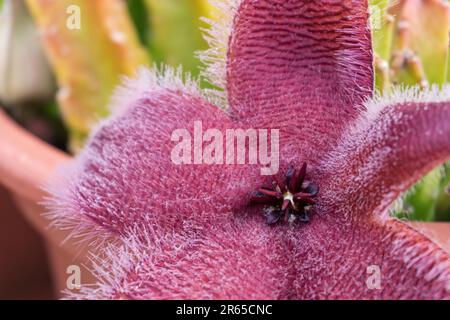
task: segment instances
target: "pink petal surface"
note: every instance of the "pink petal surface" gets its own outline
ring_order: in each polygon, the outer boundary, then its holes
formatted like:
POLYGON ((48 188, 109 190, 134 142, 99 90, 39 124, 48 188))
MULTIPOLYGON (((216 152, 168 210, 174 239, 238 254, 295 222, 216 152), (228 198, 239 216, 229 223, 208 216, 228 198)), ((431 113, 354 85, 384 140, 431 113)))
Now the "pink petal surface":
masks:
POLYGON ((176 142, 171 141, 171 133, 178 128, 187 128, 192 134, 194 121, 202 121, 203 129, 213 128, 223 130, 240 126, 229 121, 226 113, 190 93, 167 89, 152 90, 151 94, 141 92, 138 87, 143 85, 144 75, 128 90, 135 95, 127 107, 117 111, 116 116, 99 127, 78 159, 67 168, 62 180, 56 180, 50 188, 55 196, 49 203, 51 217, 59 228, 75 228, 74 236, 84 235, 89 239, 92 235, 114 241, 110 263, 103 263, 107 268, 100 273, 112 277, 112 282, 120 279, 122 270, 130 277, 113 287, 107 287, 108 295, 93 294, 84 296, 94 298, 106 297, 113 298, 178 298, 182 297, 199 298, 237 297, 245 294, 256 299, 272 296, 281 290, 284 271, 277 268, 284 260, 283 237, 281 232, 266 225, 260 211, 249 210, 248 203, 253 187, 264 183, 257 166, 237 165, 177 165, 171 162, 171 152, 176 142), (132 286, 125 281, 138 281, 141 285, 128 292, 125 287, 132 286), (124 251, 116 251, 115 245, 125 241, 124 251), (128 267, 142 269, 138 275, 133 274, 128 267), (112 266, 118 262, 125 264, 117 270, 112 266), (253 289, 240 292, 242 287, 253 289), (261 282, 267 275, 270 280, 261 282))
POLYGON ((84 287, 80 294, 67 293, 69 298, 142 299, 446 299, 450 298, 450 261, 448 255, 436 245, 416 231, 398 221, 393 220, 382 224, 374 221, 368 221, 364 224, 341 226, 330 220, 314 219, 309 226, 284 226, 272 228, 252 218, 204 224, 203 229, 197 229, 160 233, 155 226, 149 224, 145 231, 146 237, 142 240, 135 237, 124 239, 124 244, 118 248, 113 246, 107 248, 107 260, 96 260, 95 271, 99 279, 99 286, 94 288, 84 287), (374 267, 379 268, 380 287, 370 287, 370 269, 374 267))
MULTIPOLYGON (((185 127, 192 131, 193 120, 203 120, 204 127, 231 128, 239 125, 229 120, 225 113, 190 93, 159 88, 150 95, 136 93, 131 104, 98 129, 76 164, 76 175, 66 186, 66 191, 54 200, 53 207, 63 208, 53 214, 64 223, 65 218, 83 221, 86 227, 100 225, 103 234, 111 230, 117 241, 106 249, 110 259, 99 262, 96 268, 99 278, 99 288, 86 288, 73 298, 232 299, 315 299, 338 298, 449 298, 450 264, 448 255, 424 236, 397 221, 375 219, 362 214, 359 219, 343 214, 343 210, 351 211, 359 203, 346 188, 321 191, 320 202, 309 224, 267 226, 261 207, 247 207, 250 193, 269 179, 260 177, 257 166, 195 165, 174 165, 170 159, 170 151, 175 143, 170 141, 171 130, 185 127), (368 289, 367 284, 367 268, 374 265, 379 266, 382 280, 380 289, 368 289)), ((428 108, 430 114, 419 119, 448 119, 448 106, 428 108)), ((433 124, 439 141, 439 134, 448 137, 450 128, 433 124)), ((398 121, 412 117, 398 117, 381 127, 390 129, 398 121)), ((373 195, 361 188, 361 197, 370 200, 373 195)), ((310 177, 317 179, 318 169, 313 168, 310 177)), ((332 177, 334 171, 320 172, 325 177, 332 177)), ((430 122, 424 121, 422 129, 430 126, 430 122)), ((409 136, 399 135, 407 142, 409 136)))
POLYGON ((321 195, 324 199, 322 203, 324 210, 331 211, 349 219, 365 218, 365 214, 385 215, 393 201, 428 172, 450 158, 450 104, 448 95, 450 86, 445 86, 440 94, 436 87, 428 93, 419 93, 409 89, 399 101, 385 102, 379 101, 369 104, 369 109, 373 109, 371 114, 360 119, 357 125, 348 131, 337 148, 329 154, 319 169, 320 183, 324 191, 321 195), (376 102, 380 110, 376 110, 376 102))
POLYGON ((202 98, 199 89, 189 81, 184 82, 174 75, 159 77, 150 72, 129 83, 118 99, 115 115, 96 130, 87 147, 60 180, 50 186, 55 198, 48 200, 55 226, 74 228, 74 234, 91 240, 108 238, 116 241, 103 244, 105 260, 98 260, 95 269, 99 280, 98 287, 84 287, 74 298, 187 298, 322 299, 331 298, 450 298, 449 255, 421 234, 400 222, 380 214, 425 171, 447 159, 450 154, 449 99, 447 94, 422 100, 416 95, 406 95, 402 101, 384 105, 379 101, 364 103, 371 96, 373 83, 371 42, 367 24, 367 1, 310 1, 242 0, 234 21, 227 62, 227 86, 230 109, 225 113, 202 98), (281 134, 280 173, 284 175, 290 166, 298 167, 308 161, 307 178, 320 186, 318 202, 310 222, 267 226, 262 207, 248 207, 251 192, 270 182, 271 178, 260 176, 259 165, 176 165, 171 160, 171 134, 175 129, 184 128, 193 133, 193 122, 201 120, 204 129, 213 128, 223 131, 230 128, 278 128, 281 134), (381 284, 380 289, 368 288, 368 269, 374 266, 380 268, 381 284))
POLYGON ((183 229, 194 228, 192 224, 197 217, 204 223, 209 220, 218 220, 229 217, 230 213, 237 206, 246 205, 253 182, 245 178, 246 174, 259 177, 259 170, 256 166, 230 165, 187 164, 178 165, 172 162, 171 153, 178 141, 171 141, 172 133, 178 129, 186 129, 193 135, 195 121, 202 121, 203 133, 209 128, 214 128, 225 132, 226 128, 231 128, 232 124, 225 113, 202 99, 179 91, 161 89, 152 91, 151 95, 137 96, 129 109, 120 111, 118 116, 99 128, 77 161, 64 170, 70 173, 61 181, 57 181, 50 189, 57 195, 57 199, 50 204, 56 215, 73 216, 72 220, 84 221, 88 228, 93 225, 115 235, 126 235, 137 227, 143 227, 143 220, 164 230, 183 229))
POLYGON ((297 240, 293 244, 292 258, 295 263, 295 280, 293 280, 292 297, 303 299, 450 299, 450 259, 447 253, 427 238, 405 224, 397 220, 379 221, 370 219, 363 222, 338 223, 330 217, 303 233, 299 232, 297 240), (371 281, 374 271, 379 273, 379 287, 374 286, 371 281))
POLYGON ((371 97, 373 88, 373 79, 371 37, 368 25, 368 14, 367 1, 337 0, 318 1, 302 0, 266 0, 260 1, 242 0, 236 16, 229 46, 227 68, 227 90, 232 116, 247 121, 256 127, 273 128, 281 128, 284 148, 292 148, 297 156, 313 164, 324 152, 334 144, 349 121, 355 119, 364 108, 362 104, 364 100, 371 97))

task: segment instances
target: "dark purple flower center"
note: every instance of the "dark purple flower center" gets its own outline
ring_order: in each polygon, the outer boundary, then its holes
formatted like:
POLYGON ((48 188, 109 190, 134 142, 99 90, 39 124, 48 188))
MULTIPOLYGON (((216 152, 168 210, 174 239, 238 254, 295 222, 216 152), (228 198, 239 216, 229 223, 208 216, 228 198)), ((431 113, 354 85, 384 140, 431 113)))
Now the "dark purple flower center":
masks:
POLYGON ((275 174, 271 187, 261 187, 251 196, 250 203, 253 205, 262 205, 265 207, 264 212, 267 219, 267 223, 271 225, 283 220, 286 222, 292 223, 296 221, 309 222, 309 214, 315 204, 315 198, 319 191, 319 187, 310 181, 306 180, 307 163, 304 163, 299 171, 293 168, 288 170, 284 180, 275 174))

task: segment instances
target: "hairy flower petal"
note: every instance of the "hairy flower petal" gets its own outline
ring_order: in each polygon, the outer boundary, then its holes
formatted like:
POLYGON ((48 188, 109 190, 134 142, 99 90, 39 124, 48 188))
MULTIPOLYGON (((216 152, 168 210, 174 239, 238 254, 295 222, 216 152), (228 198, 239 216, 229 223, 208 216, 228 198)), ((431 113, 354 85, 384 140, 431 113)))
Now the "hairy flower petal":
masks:
MULTIPOLYGON (((260 217, 254 215, 242 220, 242 215, 223 221, 212 221, 200 227, 169 230, 163 230, 159 225, 153 225, 151 221, 134 234, 124 238, 121 246, 109 245, 106 249, 106 260, 100 259, 94 266, 94 273, 98 279, 97 287, 83 287, 81 293, 67 292, 70 298, 89 299, 117 299, 123 297, 130 299, 276 299, 282 297, 285 290, 289 288, 284 265, 288 257, 285 245, 283 230, 278 228, 272 228, 261 221, 260 217)), ((187 219, 186 224, 190 224, 193 219, 187 219)))
POLYGON ((295 277, 291 291, 292 298, 313 299, 450 299, 450 257, 446 252, 427 238, 402 222, 395 220, 382 221, 371 219, 338 224, 330 217, 321 221, 311 229, 299 232, 296 239, 292 241, 292 259, 295 264, 295 277))
POLYGON ((450 299, 450 260, 448 254, 421 234, 399 221, 378 222, 374 220, 342 226, 330 220, 315 217, 307 227, 293 226, 272 228, 257 221, 253 217, 246 219, 237 219, 205 225, 201 230, 162 232, 160 228, 149 223, 139 230, 139 234, 125 238, 120 247, 108 246, 105 253, 106 259, 97 258, 93 268, 99 282, 95 287, 83 287, 80 293, 67 292, 69 298, 86 299, 314 299, 450 299))
POLYGON ((316 1, 304 0, 266 0, 258 1, 242 0, 235 19, 233 32, 229 46, 227 72, 227 89, 232 115, 256 126, 270 128, 280 128, 284 148, 292 147, 300 158, 309 163, 314 162, 316 158, 333 145, 349 121, 355 118, 364 108, 362 102, 372 95, 373 81, 371 37, 368 25, 368 14, 367 1, 339 0, 316 1))
POLYGON ((331 152, 319 169, 321 192, 319 201, 325 210, 334 212, 345 218, 350 214, 355 218, 364 218, 368 214, 379 215, 386 214, 392 202, 396 199, 427 172, 450 158, 450 100, 448 95, 450 86, 445 86, 440 93, 436 87, 427 92, 422 92, 412 89, 402 93, 396 93, 390 101, 377 100, 367 105, 371 112, 368 117, 363 117, 344 137, 340 146, 331 152))
POLYGON ((234 207, 246 205, 255 182, 261 179, 258 166, 214 164, 205 164, 201 155, 209 143, 202 141, 204 132, 213 127, 225 136, 227 128, 231 128, 232 124, 226 113, 202 99, 193 88, 182 91, 175 86, 177 77, 154 79, 151 72, 142 71, 141 76, 122 91, 118 99, 119 107, 112 118, 106 121, 96 130, 86 147, 74 163, 63 169, 63 178, 55 179, 48 189, 55 195, 47 204, 51 209, 49 215, 58 227, 75 227, 77 234, 90 234, 86 229, 94 228, 101 234, 126 235, 132 229, 146 221, 162 228, 172 229, 193 227, 193 223, 202 224, 210 221, 228 217, 233 214, 234 207), (178 164, 173 161, 172 153, 181 140, 181 136, 172 136, 179 128, 189 135, 190 140, 183 138, 190 148, 190 164, 178 164), (197 122, 201 122, 202 130, 198 136, 202 147, 199 151, 201 163, 196 163, 195 129, 193 125, 197 122))
MULTIPOLYGON (((427 135, 420 135, 425 128, 434 139, 426 150, 439 158, 448 153, 449 104, 437 101, 417 105, 405 102, 392 105, 358 123, 354 130, 366 135, 350 135, 332 155, 336 161, 316 168, 311 178, 320 185, 316 206, 309 223, 286 223, 275 226, 266 225, 263 208, 248 206, 254 188, 270 181, 270 177, 262 178, 256 165, 177 165, 172 162, 171 152, 175 142, 170 139, 175 129, 185 128, 192 134, 194 121, 202 121, 203 131, 212 127, 223 131, 240 125, 228 118, 228 114, 201 99, 192 85, 181 91, 175 77, 152 79, 143 78, 133 82, 125 92, 115 116, 98 128, 72 169, 74 173, 53 186, 55 197, 50 203, 54 220, 62 226, 74 223, 77 234, 101 237, 115 236, 116 242, 106 244, 106 259, 94 266, 99 282, 97 287, 82 289, 81 293, 68 296, 75 298, 125 298, 129 299, 158 298, 196 299, 207 298, 221 299, 364 298, 447 298, 449 294, 449 256, 427 239, 399 222, 361 214, 363 207, 380 197, 375 194, 365 194, 365 198, 356 198, 352 183, 364 180, 355 173, 342 169, 369 163, 365 158, 356 157, 356 162, 339 162, 356 155, 372 154, 379 147, 392 156, 408 153, 419 137, 419 145, 425 145, 427 135), (357 215, 362 219, 343 219, 343 210, 357 215), (379 267, 381 285, 370 277, 379 267), (377 143, 367 145, 366 141, 377 143)), ((412 152, 404 160, 411 164, 434 160, 419 152, 412 152)), ((367 171, 370 188, 381 184, 367 171)), ((366 185, 357 185, 362 195, 366 185)), ((389 190, 379 190, 380 194, 389 194, 389 190)), ((288 163, 281 163, 288 171, 288 163)))
POLYGON ((231 108, 225 113, 202 98, 199 88, 190 81, 182 82, 178 76, 148 77, 132 82, 118 101, 115 115, 98 129, 62 184, 53 184, 52 216, 59 225, 76 224, 76 230, 92 235, 89 228, 99 231, 97 236, 116 235, 116 242, 105 244, 94 267, 99 282, 97 287, 83 287, 79 294, 68 294, 74 298, 255 299, 394 298, 450 298, 450 263, 448 254, 419 233, 400 222, 381 215, 396 196, 427 170, 448 158, 450 150, 448 88, 436 99, 427 93, 385 103, 378 101, 364 104, 364 100, 371 96, 373 79, 370 35, 367 29, 367 1, 329 0, 319 1, 243 0, 238 8, 228 54, 228 91, 231 108), (231 128, 280 128, 280 176, 262 177, 256 165, 176 164, 171 159, 174 143, 170 138, 175 129, 186 129, 192 134, 195 121, 201 121, 203 132, 212 127, 222 132, 231 128), (278 193, 283 193, 291 183, 278 182, 277 193, 270 194, 264 189, 255 195, 251 192, 286 174, 303 187, 294 194, 305 202, 315 202, 303 217, 304 223, 282 223, 270 227, 265 221, 283 219, 274 208, 250 206, 250 200, 260 201, 263 196, 279 200, 278 193), (293 176, 293 169, 300 170, 302 178, 293 176), (315 198, 304 198, 303 189, 315 198))

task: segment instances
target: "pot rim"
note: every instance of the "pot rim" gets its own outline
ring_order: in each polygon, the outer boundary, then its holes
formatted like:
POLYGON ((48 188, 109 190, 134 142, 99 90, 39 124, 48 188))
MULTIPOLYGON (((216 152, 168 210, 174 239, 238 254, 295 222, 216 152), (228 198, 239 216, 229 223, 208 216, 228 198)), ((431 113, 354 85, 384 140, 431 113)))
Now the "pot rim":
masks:
POLYGON ((0 126, 1 130, 0 141, 0 182, 10 190, 21 197, 31 201, 40 202, 46 194, 42 187, 49 178, 54 172, 54 169, 64 163, 68 162, 71 158, 69 155, 61 151, 41 140, 15 123, 4 111, 0 110, 0 126))
POLYGON ((41 214, 43 210, 39 210, 39 206, 48 194, 44 191, 43 187, 48 180, 54 173, 56 168, 65 163, 71 161, 71 156, 61 151, 41 140, 21 127, 0 108, 0 183, 9 190, 24 214, 26 218, 31 224, 46 240, 58 245, 58 246, 67 238, 68 232, 49 228, 49 221, 41 214), (35 212, 39 214, 32 214, 35 212))

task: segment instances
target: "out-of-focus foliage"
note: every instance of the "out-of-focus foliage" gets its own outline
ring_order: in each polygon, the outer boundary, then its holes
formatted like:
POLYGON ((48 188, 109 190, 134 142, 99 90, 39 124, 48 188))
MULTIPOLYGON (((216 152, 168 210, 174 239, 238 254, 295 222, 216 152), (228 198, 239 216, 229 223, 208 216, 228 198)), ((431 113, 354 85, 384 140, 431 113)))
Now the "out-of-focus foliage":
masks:
POLYGON ((441 180, 438 189, 439 192, 437 197, 435 213, 435 220, 442 221, 450 221, 450 163, 447 163, 443 168, 445 176, 441 180))
POLYGON ((371 22, 373 33, 373 41, 375 56, 374 64, 376 75, 376 85, 378 89, 384 92, 389 90, 391 86, 391 78, 389 64, 393 40, 392 42, 394 30, 394 17, 387 13, 389 2, 389 0, 371 0, 371 22))
POLYGON ((149 63, 149 59, 145 50, 141 45, 125 4, 122 0, 27 0, 39 29, 59 84, 58 101, 70 135, 70 150, 75 151, 81 147, 93 124, 108 113, 107 106, 114 88, 120 81, 121 75, 132 75, 138 66, 149 63))
POLYGON ((211 9, 208 0, 144 0, 148 8, 150 31, 148 41, 151 52, 155 60, 175 67, 182 65, 184 70, 196 75, 199 70, 199 62, 195 54, 196 51, 205 49, 207 44, 203 38, 201 29, 206 26, 200 21, 200 17, 208 17, 211 9))
MULTIPOLYGON (((373 38, 375 53, 376 87, 379 91, 388 93, 394 85, 419 85, 423 87, 434 84, 441 85, 450 79, 450 69, 449 58, 450 9, 447 1, 439 0, 371 0, 373 38)), ((445 191, 450 181, 450 169, 446 166, 436 169, 427 176, 410 191, 405 200, 402 214, 411 219, 428 221, 435 220, 450 220, 450 197, 445 191)))
POLYGON ((450 17, 450 11, 448 5, 441 0, 402 0, 389 9, 389 13, 396 17, 396 31, 394 37, 391 66, 393 73, 393 77, 395 81, 408 84, 414 84, 418 83, 425 86, 428 84, 443 84, 446 80, 446 69, 449 45, 450 17))
POLYGON ((431 84, 443 84, 447 77, 447 65, 449 45, 450 13, 447 1, 439 0, 371 0, 374 47, 376 56, 375 66, 377 73, 377 88, 382 91, 390 91, 391 84, 413 85, 418 84, 424 86, 431 84))
POLYGON ((138 35, 141 42, 144 46, 148 47, 149 43, 150 32, 149 19, 149 14, 146 6, 144 2, 146 0, 127 0, 126 2, 133 22, 138 35))
POLYGON ((42 50, 39 37, 34 27, 32 18, 31 18, 23 1, 21 0, 7 0, 2 3, 0 14, 0 101, 5 104, 11 106, 15 106, 30 102, 44 104, 51 99, 55 89, 54 82, 51 69, 42 50))
POLYGON ((59 85, 58 103, 70 134, 70 150, 75 151, 81 147, 93 124, 108 113, 107 107, 114 88, 120 81, 120 75, 132 75, 138 66, 152 62, 168 64, 174 66, 179 66, 195 75, 199 72, 199 62, 194 52, 205 48, 206 44, 202 37, 200 17, 207 16, 210 8, 208 0, 72 0, 27 0, 42 36, 59 85), (69 28, 68 23, 73 25, 78 17, 80 21, 80 28, 69 28))

